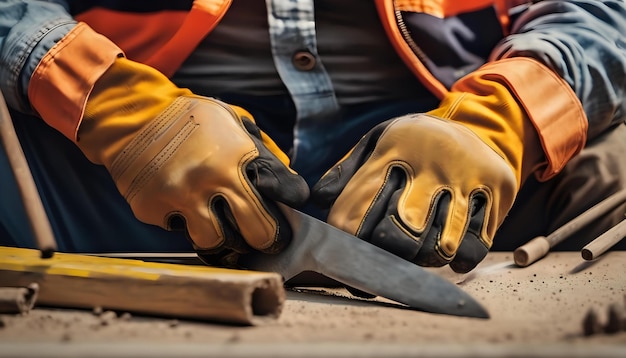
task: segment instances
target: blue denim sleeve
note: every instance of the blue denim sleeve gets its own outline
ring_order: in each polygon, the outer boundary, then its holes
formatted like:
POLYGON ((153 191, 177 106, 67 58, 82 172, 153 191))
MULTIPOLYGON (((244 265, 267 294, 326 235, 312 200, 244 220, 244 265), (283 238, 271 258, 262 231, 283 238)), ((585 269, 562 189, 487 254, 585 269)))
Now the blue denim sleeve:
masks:
POLYGON ((592 139, 609 128, 624 120, 626 113, 626 6, 624 1, 563 0, 565 1, 547 0, 537 2, 529 7, 513 23, 512 34, 505 38, 492 53, 492 59, 523 56, 535 58, 558 73, 572 88, 581 102, 589 122, 588 139, 592 139))
POLYGON ((32 113, 27 94, 29 81, 33 72, 43 56, 76 25, 76 21, 68 13, 67 6, 63 1, 9 0, 0 0, 0 88, 9 107, 25 113, 32 113))

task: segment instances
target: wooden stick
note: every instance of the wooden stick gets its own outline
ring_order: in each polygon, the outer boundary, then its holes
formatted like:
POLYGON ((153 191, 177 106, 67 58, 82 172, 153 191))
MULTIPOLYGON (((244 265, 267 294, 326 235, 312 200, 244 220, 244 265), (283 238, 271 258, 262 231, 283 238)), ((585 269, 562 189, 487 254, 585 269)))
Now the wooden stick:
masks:
POLYGON ((202 265, 188 265, 148 262, 130 259, 99 257, 58 252, 50 259, 40 259, 37 250, 6 247, 0 247, 0 286, 17 287, 36 282, 39 286, 38 305, 92 310, 96 307, 110 310, 159 316, 245 325, 257 325, 274 321, 279 317, 286 297, 281 274, 271 272, 261 272, 219 268, 202 265))
POLYGON ((527 243, 521 246, 514 251, 514 260, 517 265, 521 267, 525 267, 547 255, 550 249, 570 236, 578 230, 626 201, 626 189, 622 189, 606 198, 578 216, 562 226, 546 237, 544 236, 538 236, 527 243))
POLYGON ((44 208, 22 148, 17 135, 2 93, 0 91, 0 140, 3 145, 7 155, 9 163, 18 186, 22 201, 34 236, 42 258, 51 258, 57 249, 57 246, 50 223, 44 208))
POLYGON ((584 260, 594 260, 614 246, 626 236, 626 220, 622 220, 622 221, 601 235, 582 248, 581 253, 584 260))

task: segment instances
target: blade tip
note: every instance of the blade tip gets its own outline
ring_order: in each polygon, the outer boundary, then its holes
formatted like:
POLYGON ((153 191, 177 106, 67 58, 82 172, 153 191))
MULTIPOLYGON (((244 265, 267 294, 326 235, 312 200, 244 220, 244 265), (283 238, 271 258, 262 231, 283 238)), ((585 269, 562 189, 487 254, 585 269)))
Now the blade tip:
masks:
POLYGON ((472 301, 469 304, 465 301, 462 300, 458 302, 457 309, 458 307, 460 311, 460 315, 475 318, 486 319, 490 318, 489 312, 481 305, 478 302, 472 301))
POLYGON ((460 298, 454 302, 448 301, 448 303, 442 306, 431 306, 425 310, 427 312, 446 315, 483 319, 489 319, 491 314, 478 302, 471 298, 460 298))

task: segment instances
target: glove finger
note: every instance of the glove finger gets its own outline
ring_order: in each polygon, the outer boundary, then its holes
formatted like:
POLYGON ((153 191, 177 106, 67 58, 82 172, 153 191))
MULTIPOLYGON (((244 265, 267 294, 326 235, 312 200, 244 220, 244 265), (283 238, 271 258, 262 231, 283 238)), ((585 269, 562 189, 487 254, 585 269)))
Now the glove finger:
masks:
POLYGON ((298 207, 304 204, 308 198, 309 194, 309 189, 305 180, 300 176, 292 172, 276 160, 266 157, 263 149, 260 148, 261 156, 252 161, 246 168, 246 175, 251 184, 256 188, 263 197, 275 201, 281 202, 291 207, 298 207))
POLYGON ((422 245, 420 250, 412 261, 420 266, 437 267, 443 266, 449 263, 450 259, 442 256, 439 247, 442 234, 444 230, 449 211, 451 200, 451 193, 443 191, 436 195, 432 209, 433 213, 425 229, 420 238, 422 245))
POLYGON ((260 129, 250 120, 243 116, 242 120, 246 129, 250 134, 259 152, 259 156, 250 163, 246 168, 246 172, 247 178, 256 189, 266 198, 284 203, 292 207, 297 207, 302 205, 308 199, 309 193, 308 185, 304 179, 287 166, 269 149, 264 145, 260 129))
POLYGON ((419 251, 422 245, 419 235, 402 222, 398 213, 398 203, 406 184, 406 175, 400 168, 392 168, 384 186, 364 221, 359 235, 375 245, 406 260, 412 261, 419 251))
POLYGON ((405 188, 407 179, 406 174, 401 168, 396 167, 391 169, 383 187, 378 194, 375 201, 370 205, 367 215, 363 220, 357 233, 358 237, 399 257, 422 266, 432 266, 439 267, 447 264, 451 261, 441 256, 437 248, 448 214, 451 199, 451 195, 445 191, 438 194, 434 201, 433 212, 422 233, 416 231, 402 221, 398 212, 399 201, 405 188))
POLYGON ((211 210, 219 223, 224 236, 224 242, 222 247, 241 254, 251 252, 252 248, 247 244, 242 235, 231 209, 226 201, 222 197, 218 197, 211 201, 211 210))
POLYGON ((451 269, 458 273, 467 273, 473 269, 484 259, 490 249, 481 238, 481 234, 485 223, 485 217, 487 210, 487 201, 483 193, 479 193, 472 198, 471 203, 471 210, 468 228, 454 258, 450 264, 451 269))
POLYGON ((218 198, 213 202, 213 212, 223 230, 224 242, 220 247, 212 250, 201 249, 196 246, 189 233, 186 218, 180 214, 171 215, 168 219, 168 226, 170 231, 184 232, 187 238, 194 248, 199 258, 208 265, 234 268, 237 267, 237 262, 239 255, 251 252, 252 248, 247 244, 237 229, 237 226, 233 216, 229 209, 225 200, 218 198))
MULTIPOLYGON (((397 210, 398 200, 406 183, 406 174, 399 168, 392 168, 389 173, 383 186, 376 196, 375 200, 370 205, 366 216, 363 220, 359 230, 357 236, 364 240, 372 243, 378 246, 376 242, 385 243, 385 239, 387 228, 379 228, 381 221, 392 215, 397 216, 397 210)), ((394 252, 392 245, 387 246, 379 246, 384 248, 389 251, 394 252)))
MULTIPOLYGON (((308 199, 309 193, 308 185, 305 180, 279 159, 276 154, 266 146, 261 132, 254 122, 246 116, 241 116, 242 122, 260 154, 246 166, 245 171, 246 178, 251 184, 252 189, 263 204, 265 209, 269 212, 276 221, 278 231, 274 241, 269 247, 259 250, 265 253, 277 253, 283 250, 291 241, 292 233, 291 227, 281 211, 274 202, 281 202, 292 207, 299 207, 308 199)), ((230 227, 237 227, 233 220, 230 227)), ((278 151, 278 147, 274 145, 274 149, 278 151)), ((235 228, 235 233, 240 233, 235 228)))

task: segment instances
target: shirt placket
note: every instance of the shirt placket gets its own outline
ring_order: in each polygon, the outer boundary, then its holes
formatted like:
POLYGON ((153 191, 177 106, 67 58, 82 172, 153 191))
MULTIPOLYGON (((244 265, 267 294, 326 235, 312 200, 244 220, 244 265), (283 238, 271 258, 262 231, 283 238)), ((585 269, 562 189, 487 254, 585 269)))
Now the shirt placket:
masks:
POLYGON ((318 55, 315 29, 314 8, 314 0, 266 0, 270 37, 274 62, 278 72, 294 103, 297 113, 296 124, 294 128, 294 145, 292 159, 292 165, 297 168, 298 158, 309 158, 316 149, 324 146, 324 139, 319 134, 319 128, 334 121, 339 111, 339 107, 331 81, 318 55))

